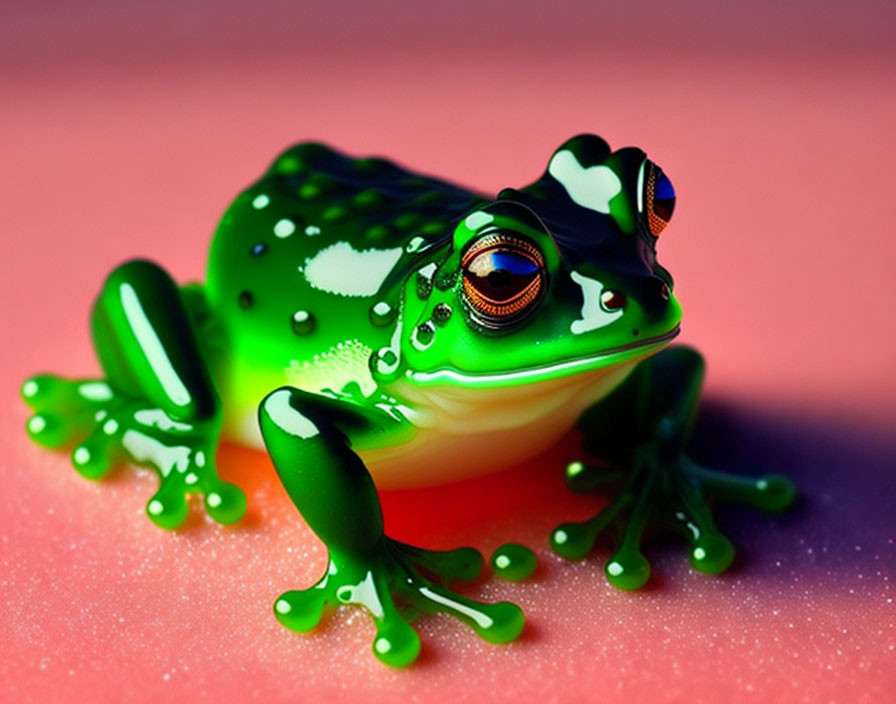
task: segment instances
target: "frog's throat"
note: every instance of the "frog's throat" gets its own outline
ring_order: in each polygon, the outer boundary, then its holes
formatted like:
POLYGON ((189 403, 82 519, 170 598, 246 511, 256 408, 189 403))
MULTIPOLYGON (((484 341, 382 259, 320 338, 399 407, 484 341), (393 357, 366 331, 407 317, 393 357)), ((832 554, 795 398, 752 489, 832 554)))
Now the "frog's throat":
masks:
POLYGON ((444 369, 428 372, 406 371, 406 377, 417 384, 437 384, 441 383, 462 384, 472 386, 503 386, 513 384, 536 382, 580 373, 607 366, 619 364, 634 358, 647 355, 660 349, 677 336, 680 332, 680 326, 676 325, 673 329, 666 333, 602 351, 596 355, 566 360, 556 364, 519 369, 507 372, 469 373, 451 369, 444 369))

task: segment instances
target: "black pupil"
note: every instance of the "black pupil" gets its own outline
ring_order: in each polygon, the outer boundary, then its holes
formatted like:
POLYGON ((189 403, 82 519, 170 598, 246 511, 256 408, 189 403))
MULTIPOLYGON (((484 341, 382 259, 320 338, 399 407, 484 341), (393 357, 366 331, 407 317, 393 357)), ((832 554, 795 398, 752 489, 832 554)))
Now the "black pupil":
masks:
POLYGON ((538 274, 538 266, 527 257, 516 252, 504 250, 493 250, 480 253, 467 265, 465 274, 469 282, 485 297, 496 302, 509 301, 526 288, 538 274))
POLYGON ((495 289, 501 289, 506 287, 511 284, 513 277, 511 273, 505 270, 496 270, 489 273, 487 277, 488 284, 495 289))

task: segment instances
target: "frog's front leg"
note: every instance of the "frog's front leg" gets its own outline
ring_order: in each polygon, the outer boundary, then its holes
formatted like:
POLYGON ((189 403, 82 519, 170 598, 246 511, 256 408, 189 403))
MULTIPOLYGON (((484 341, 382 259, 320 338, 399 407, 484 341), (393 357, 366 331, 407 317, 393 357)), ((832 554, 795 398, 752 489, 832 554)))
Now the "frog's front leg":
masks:
POLYGON ((562 524, 550 536, 553 550, 570 559, 580 559, 590 552, 597 536, 610 528, 616 531, 618 548, 605 567, 608 580, 621 589, 637 589, 647 581, 651 567, 639 549, 643 532, 650 522, 671 525, 684 534, 691 544, 690 561, 697 570, 718 575, 730 565, 735 551, 730 541, 717 530, 708 502, 709 498, 747 503, 764 512, 779 512, 791 504, 795 493, 793 485, 787 478, 775 475, 749 478, 711 470, 697 465, 683 454, 691 433, 704 371, 704 362, 697 352, 687 347, 673 347, 641 363, 627 380, 610 397, 585 412, 578 425, 585 435, 584 450, 609 460, 610 467, 598 467, 575 461, 567 467, 567 482, 574 491, 584 492, 615 483, 622 487, 612 503, 586 522, 562 524))
POLYGON ((53 447, 76 443, 71 460, 81 474, 94 479, 104 476, 116 459, 126 459, 155 469, 161 477, 160 489, 147 503, 147 514, 159 526, 171 529, 181 524, 187 515, 186 493, 202 492, 209 515, 222 524, 237 521, 246 509, 242 490, 217 478, 215 456, 221 425, 221 404, 198 345, 180 290, 167 274, 152 262, 136 260, 118 267, 108 278, 92 311, 92 332, 97 355, 106 377, 102 380, 69 380, 50 375, 38 375, 26 381, 21 390, 25 400, 36 412, 27 423, 28 433, 39 443, 53 447))
POLYGON ((419 612, 445 612, 471 626, 483 639, 498 643, 513 640, 521 631, 525 620, 519 607, 510 603, 483 604, 463 597, 421 575, 418 568, 443 579, 472 580, 482 568, 482 557, 473 547, 447 551, 431 551, 401 543, 384 536, 382 513, 375 486, 360 457, 351 449, 347 434, 385 431, 400 422, 378 410, 371 411, 286 386, 269 394, 259 406, 260 427, 267 447, 286 490, 310 527, 329 549, 329 564, 325 575, 312 587, 302 591, 289 591, 278 597, 273 609, 280 623, 299 632, 317 625, 325 603, 359 605, 367 609, 378 626, 372 648, 377 658, 391 666, 404 666, 414 661, 420 649, 420 639, 407 621, 419 612), (411 609, 400 610, 392 597, 411 609))

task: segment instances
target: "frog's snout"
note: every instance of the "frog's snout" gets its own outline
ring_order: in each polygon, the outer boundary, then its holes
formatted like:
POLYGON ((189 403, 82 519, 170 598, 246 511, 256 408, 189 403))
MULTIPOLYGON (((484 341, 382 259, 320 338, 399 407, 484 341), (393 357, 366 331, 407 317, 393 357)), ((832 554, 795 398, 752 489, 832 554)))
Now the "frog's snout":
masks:
POLYGON ((671 290, 667 283, 658 277, 649 277, 640 281, 635 293, 638 302, 648 320, 652 322, 659 322, 669 317, 671 312, 671 290))

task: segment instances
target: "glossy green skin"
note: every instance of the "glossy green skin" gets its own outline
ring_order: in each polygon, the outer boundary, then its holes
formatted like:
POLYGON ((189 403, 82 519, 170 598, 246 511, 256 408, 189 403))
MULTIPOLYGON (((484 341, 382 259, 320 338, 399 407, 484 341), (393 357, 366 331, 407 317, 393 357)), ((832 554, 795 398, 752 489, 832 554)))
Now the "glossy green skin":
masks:
MULTIPOLYGON (((299 631, 315 626, 326 602, 364 605, 378 624, 373 653, 385 663, 401 667, 415 660, 421 643, 408 622, 415 612, 449 612, 492 642, 510 641, 522 631, 523 615, 515 605, 473 603, 423 575, 420 570, 445 580, 474 578, 483 560, 472 548, 434 553, 386 538, 376 488, 356 449, 405 443, 417 432, 416 409, 398 394, 396 381, 420 387, 507 388, 589 372, 618 369, 658 351, 676 334, 680 313, 667 273, 656 263, 640 192, 646 161, 638 149, 611 152, 599 138, 583 135, 560 146, 541 180, 520 191, 505 190, 495 202, 440 181, 414 175, 379 159, 350 159, 317 144, 302 144, 283 153, 261 179, 238 197, 224 215, 212 245, 207 286, 178 289, 164 271, 148 261, 128 262, 110 275, 94 307, 91 330, 106 379, 69 381, 45 374, 24 384, 23 397, 37 411, 27 426, 34 440, 53 447, 80 440, 71 457, 83 475, 98 479, 118 457, 155 467, 163 481, 147 506, 148 516, 161 527, 174 528, 186 517, 185 493, 202 492, 209 515, 222 523, 237 521, 246 507, 241 490, 217 478, 213 459, 226 410, 238 420, 256 408, 264 441, 290 497, 331 553, 326 575, 311 590, 285 592, 274 604, 281 623, 299 631), (504 329, 488 329, 473 313, 463 294, 461 256, 467 247, 494 232, 510 232, 535 246, 544 256, 544 293, 527 317, 504 329), (608 310, 596 298, 610 289, 626 293, 624 312, 608 310), (593 231, 602 244, 577 239, 580 230, 593 231), (611 184, 594 198, 591 183, 611 184), (413 608, 399 613, 393 595, 413 608)), ((734 554, 729 542, 716 530, 702 494, 707 490, 775 511, 791 502, 793 487, 783 478, 739 479, 697 467, 681 454, 688 437, 702 377, 702 360, 691 350, 676 347, 642 362, 612 394, 581 417, 588 452, 605 456, 624 473, 573 463, 566 471, 572 489, 589 489, 611 478, 622 482, 618 499, 589 522, 560 526, 550 538, 555 551, 572 558, 583 558, 602 529, 619 526, 619 548, 606 566, 609 580, 623 589, 640 587, 650 572, 638 546, 649 518, 678 527, 690 540, 693 566, 710 573, 725 570, 734 554)), ((522 578, 534 569, 534 558, 512 546, 493 564, 509 578, 522 578)))

